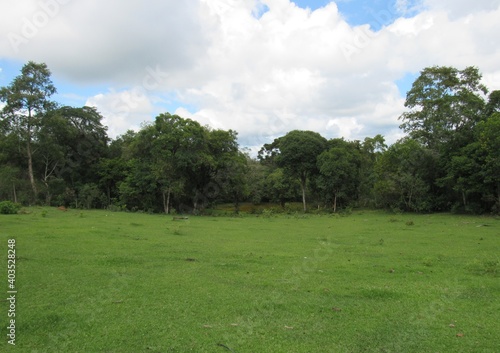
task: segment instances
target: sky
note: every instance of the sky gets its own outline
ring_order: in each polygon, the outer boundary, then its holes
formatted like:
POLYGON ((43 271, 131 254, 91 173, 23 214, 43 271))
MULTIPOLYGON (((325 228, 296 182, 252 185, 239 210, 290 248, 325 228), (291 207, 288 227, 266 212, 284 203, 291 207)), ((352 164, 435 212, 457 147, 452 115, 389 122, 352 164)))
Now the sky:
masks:
POLYGON ((423 68, 431 66, 478 67, 483 75, 483 82, 491 90, 500 89, 500 0, 336 0, 147 0, 85 0, 0 0, 0 87, 9 85, 25 63, 31 61, 47 63, 59 93, 52 98, 61 104, 75 106, 95 106, 102 115, 110 137, 115 138, 130 129, 136 130, 159 114, 166 112, 195 120, 216 129, 232 129, 238 132, 240 146, 255 150, 294 129, 315 131, 327 138, 343 137, 349 141, 382 134, 390 144, 403 136, 398 118, 405 110, 404 104, 406 93, 423 68))

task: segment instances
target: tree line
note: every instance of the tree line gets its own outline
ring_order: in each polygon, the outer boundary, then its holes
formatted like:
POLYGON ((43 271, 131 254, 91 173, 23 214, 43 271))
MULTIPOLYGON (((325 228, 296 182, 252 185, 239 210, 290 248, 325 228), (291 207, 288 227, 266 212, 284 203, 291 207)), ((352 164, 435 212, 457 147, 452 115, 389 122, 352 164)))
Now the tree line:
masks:
POLYGON ((237 213, 242 202, 279 204, 283 207, 292 202, 301 202, 303 211, 313 208, 334 212, 350 207, 367 207, 416 212, 449 211, 479 213, 500 213, 500 91, 490 92, 481 82, 481 74, 477 68, 428 67, 421 71, 407 95, 405 105, 408 110, 400 116, 401 127, 406 136, 388 147, 382 135, 366 138, 362 141, 348 141, 342 138, 326 139, 317 132, 294 130, 262 147, 255 159, 239 148, 236 131, 209 128, 195 121, 166 113, 158 115, 153 122, 144 123, 139 131, 129 131, 113 140, 109 138, 101 115, 95 108, 62 106, 51 100, 56 91, 46 64, 29 61, 9 86, 0 88, 0 100, 4 105, 0 113, 0 199, 28 205, 38 204, 79 208, 103 208, 132 211, 198 213, 220 203, 232 203, 237 213))

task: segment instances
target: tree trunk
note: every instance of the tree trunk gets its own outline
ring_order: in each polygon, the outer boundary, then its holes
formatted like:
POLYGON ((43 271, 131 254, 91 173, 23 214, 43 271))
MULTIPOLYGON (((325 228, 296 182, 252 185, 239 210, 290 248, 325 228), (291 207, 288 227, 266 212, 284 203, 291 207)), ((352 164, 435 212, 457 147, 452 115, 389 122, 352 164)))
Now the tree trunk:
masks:
POLYGON ((13 191, 14 203, 17 203, 17 195, 15 183, 13 183, 13 191))
POLYGON ((500 183, 497 183, 497 198, 496 202, 497 206, 497 211, 500 215, 500 183))
POLYGON ((307 211, 306 200, 306 180, 307 182, 306 176, 302 176, 301 179, 302 197, 303 205, 303 209, 305 213, 307 211))
POLYGON ((107 190, 108 206, 112 205, 111 204, 111 189, 109 185, 107 186, 107 190))
POLYGON ((164 210, 166 214, 169 214, 170 210, 170 200, 171 188, 169 187, 165 193, 165 189, 163 192, 163 202, 164 210))
POLYGON ((51 202, 51 196, 48 183, 45 179, 44 181, 44 184, 46 188, 46 205, 49 206, 50 206, 51 202))
POLYGON ((235 214, 239 214, 239 199, 236 195, 234 199, 234 204, 235 214))
POLYGON ((28 172, 32 189, 34 196, 35 203, 37 197, 38 191, 37 189, 33 171, 32 153, 31 148, 31 141, 28 140, 27 145, 28 168, 28 172))
POLYGON ((335 191, 334 195, 333 210, 334 213, 336 213, 337 209, 337 194, 335 191))

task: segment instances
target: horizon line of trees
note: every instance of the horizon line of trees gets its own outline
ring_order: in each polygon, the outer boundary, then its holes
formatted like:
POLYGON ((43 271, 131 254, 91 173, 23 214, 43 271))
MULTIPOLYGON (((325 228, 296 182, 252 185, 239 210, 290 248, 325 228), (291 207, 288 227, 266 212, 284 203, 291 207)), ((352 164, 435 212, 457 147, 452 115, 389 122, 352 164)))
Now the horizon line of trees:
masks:
POLYGON ((0 113, 0 200, 7 200, 26 205, 42 205, 172 213, 198 213, 219 203, 232 203, 237 213, 242 202, 263 203, 279 203, 283 208, 287 202, 301 202, 303 211, 311 207, 327 209, 333 212, 350 207, 371 207, 416 212, 448 211, 478 213, 500 213, 500 91, 490 92, 481 83, 481 74, 477 68, 428 67, 421 71, 407 95, 405 105, 408 110, 400 116, 401 129, 408 135, 388 147, 383 136, 366 137, 363 141, 347 141, 342 138, 326 139, 317 132, 294 130, 263 146, 255 160, 239 149, 236 131, 209 128, 195 121, 166 113, 158 115, 153 122, 145 123, 138 132, 130 131, 113 140, 109 138, 100 113, 94 108, 61 106, 50 99, 56 90, 50 78, 51 73, 45 64, 29 61, 9 86, 0 88, 0 102, 5 103, 0 113))

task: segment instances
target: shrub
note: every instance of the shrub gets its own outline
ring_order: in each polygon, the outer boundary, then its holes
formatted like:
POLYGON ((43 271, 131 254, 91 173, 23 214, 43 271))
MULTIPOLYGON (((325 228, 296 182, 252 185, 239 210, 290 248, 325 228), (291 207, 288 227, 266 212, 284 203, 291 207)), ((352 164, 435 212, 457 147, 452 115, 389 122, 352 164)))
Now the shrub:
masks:
POLYGON ((21 209, 21 205, 14 203, 10 201, 3 201, 1 202, 0 203, 0 214, 17 214, 20 209, 21 209))
POLYGON ((261 212, 262 217, 267 218, 273 217, 274 213, 272 208, 267 208, 269 209, 263 209, 262 214, 261 212))

